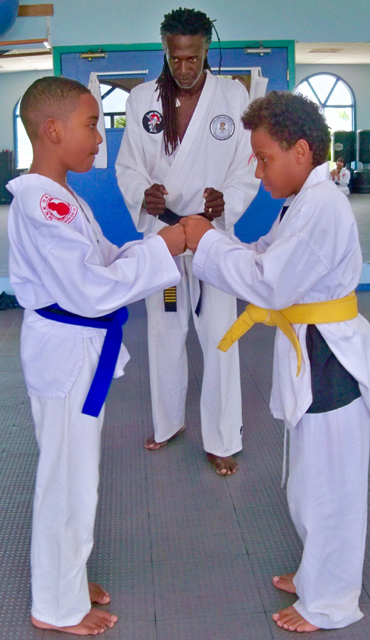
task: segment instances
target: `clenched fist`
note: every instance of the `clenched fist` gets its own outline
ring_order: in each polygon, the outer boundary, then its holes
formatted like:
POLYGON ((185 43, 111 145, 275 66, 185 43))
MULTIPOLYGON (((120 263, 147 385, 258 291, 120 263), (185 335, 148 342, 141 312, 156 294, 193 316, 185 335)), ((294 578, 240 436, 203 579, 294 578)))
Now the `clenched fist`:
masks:
POLYGON ((196 215, 192 216, 188 216, 181 219, 180 224, 185 228, 186 244, 187 248, 193 251, 196 251, 199 242, 205 233, 210 230, 214 228, 212 224, 206 219, 203 216, 196 215))
POLYGON ((144 205, 147 211, 150 215, 157 216, 163 214, 166 206, 164 195, 169 195, 164 185, 160 185, 155 183, 149 188, 145 190, 144 195, 144 205))
POLYGON ((172 256, 181 255, 186 249, 186 244, 185 231, 183 225, 178 223, 172 226, 167 226, 160 230, 157 235, 159 235, 163 238, 166 243, 169 250, 172 256))
POLYGON ((202 196, 205 198, 204 215, 208 220, 212 220, 216 218, 221 216, 224 210, 225 204, 224 200, 223 193, 213 188, 206 188, 202 196))

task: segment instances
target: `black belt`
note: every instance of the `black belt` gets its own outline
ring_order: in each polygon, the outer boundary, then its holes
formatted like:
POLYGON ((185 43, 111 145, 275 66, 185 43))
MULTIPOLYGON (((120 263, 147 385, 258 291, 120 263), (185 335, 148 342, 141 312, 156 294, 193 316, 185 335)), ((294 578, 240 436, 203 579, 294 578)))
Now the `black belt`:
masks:
MULTIPOLYGON (((177 312, 177 299, 176 286, 174 286, 164 290, 164 302, 165 312, 177 312)), ((181 219, 188 216, 182 216, 177 214, 168 208, 166 208, 163 214, 159 214, 158 218, 160 221, 170 226, 177 224, 181 219)), ((195 314, 199 317, 200 312, 201 308, 202 296, 202 281, 198 281, 200 282, 200 292, 198 301, 195 310, 195 314)), ((204 213, 200 213, 201 216, 206 217, 204 213)))
MULTIPOLYGON (((188 216, 182 216, 178 214, 177 214, 168 208, 165 208, 165 210, 163 214, 158 215, 158 220, 170 226, 172 226, 178 223, 182 219, 188 216)), ((205 212, 201 213, 195 214, 203 217, 206 217, 205 212)))

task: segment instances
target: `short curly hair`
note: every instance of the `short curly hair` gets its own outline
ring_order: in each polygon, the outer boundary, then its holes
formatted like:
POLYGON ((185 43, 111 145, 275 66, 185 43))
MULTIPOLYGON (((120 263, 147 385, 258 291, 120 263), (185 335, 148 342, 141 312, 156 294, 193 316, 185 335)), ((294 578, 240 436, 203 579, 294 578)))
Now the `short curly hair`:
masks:
POLYGON ((327 160, 331 140, 329 127, 319 109, 318 105, 302 95, 281 91, 272 91, 264 97, 254 100, 241 118, 245 129, 253 131, 262 127, 279 145, 283 149, 287 150, 293 147, 299 139, 305 139, 313 153, 313 165, 318 166, 327 160))
POLYGON ((212 40, 212 22, 205 13, 192 9, 182 8, 180 8, 172 11, 164 16, 164 20, 161 24, 160 32, 164 49, 166 45, 166 39, 168 35, 187 35, 191 36, 200 35, 204 37, 205 44, 208 48, 212 40))

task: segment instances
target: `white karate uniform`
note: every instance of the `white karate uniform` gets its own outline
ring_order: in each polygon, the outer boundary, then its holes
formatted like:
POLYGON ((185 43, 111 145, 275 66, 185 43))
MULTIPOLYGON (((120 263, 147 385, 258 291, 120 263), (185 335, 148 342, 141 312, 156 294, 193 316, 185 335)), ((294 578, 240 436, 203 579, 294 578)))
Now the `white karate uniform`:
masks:
POLYGON ((344 167, 343 167, 341 171, 340 170, 339 178, 335 178, 334 181, 340 191, 341 191, 346 195, 348 196, 350 192, 348 186, 351 176, 350 171, 344 167))
MULTIPOLYGON (((32 409, 40 452, 35 491, 31 557, 33 603, 32 614, 36 619, 57 626, 77 625, 91 608, 86 575, 86 562, 92 547, 99 472, 100 433, 103 421, 104 407, 98 418, 81 414, 82 407, 94 376, 106 330, 68 325, 42 318, 34 310, 56 303, 70 312, 89 317, 102 316, 167 286, 176 284, 180 277, 174 262, 162 238, 154 235, 141 242, 128 243, 119 249, 105 238, 86 203, 52 180, 35 174, 28 174, 12 180, 7 187, 15 196, 10 208, 8 226, 10 245, 10 280, 20 303, 25 309, 21 337, 21 358, 32 409)), ((120 376, 130 355, 122 344, 114 376, 120 376)))
MULTIPOLYGON (((354 320, 316 326, 337 358, 359 383, 361 397, 345 407, 321 414, 306 414, 312 400, 310 364, 306 344, 306 325, 293 325, 302 350, 302 364, 300 376, 296 376, 297 360, 294 348, 283 333, 277 329, 274 354, 273 383, 270 406, 274 417, 283 419, 290 432, 290 473, 288 483, 288 498, 291 515, 304 544, 304 553, 295 580, 299 599, 294 606, 311 623, 321 628, 341 628, 363 617, 358 606, 365 544, 370 415, 370 325, 360 314, 354 320)), ((281 309, 296 303, 307 303, 342 298, 355 289, 360 279, 362 262, 355 219, 347 200, 330 179, 327 163, 312 170, 300 192, 285 203, 290 206, 282 220, 278 218, 268 235, 249 246, 228 238, 215 230, 207 232, 200 241, 193 263, 194 274, 229 293, 266 308, 281 309)))
MULTIPOLYGON (((203 190, 210 186, 224 193, 225 207, 224 215, 214 220, 214 226, 231 235, 235 224, 257 193, 259 182, 253 175, 250 135, 242 126, 241 117, 249 102, 248 94, 242 83, 213 76, 207 71, 206 81, 197 105, 184 137, 173 155, 165 155, 162 128, 162 108, 154 81, 140 85, 132 91, 127 102, 127 124, 116 164, 118 183, 137 229, 147 234, 164 226, 156 217, 149 215, 142 205, 145 190, 155 183, 164 184, 169 194, 166 198, 166 206, 177 214, 184 216, 202 212, 204 208, 203 190), (153 127, 148 125, 148 119, 154 114, 156 121, 153 127)), ((201 396, 201 423, 204 448, 208 452, 220 456, 229 456, 241 449, 241 400, 238 347, 234 346, 226 356, 221 356, 215 347, 223 333, 236 316, 236 301, 234 297, 216 290, 204 283, 201 312, 198 318, 194 313, 199 297, 199 281, 192 274, 192 253, 188 251, 176 260, 182 278, 177 290, 177 312, 165 312, 162 292, 147 299, 150 376, 154 430, 156 442, 167 440, 184 425, 188 373, 185 343, 191 310, 204 356, 204 372, 201 396)))

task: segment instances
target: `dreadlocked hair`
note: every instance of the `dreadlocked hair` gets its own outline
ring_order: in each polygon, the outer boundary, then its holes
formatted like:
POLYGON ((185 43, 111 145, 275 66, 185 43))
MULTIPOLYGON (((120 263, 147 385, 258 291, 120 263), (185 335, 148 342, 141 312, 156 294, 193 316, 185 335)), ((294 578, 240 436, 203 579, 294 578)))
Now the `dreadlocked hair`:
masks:
MULTIPOLYGON (((164 16, 160 31, 163 46, 166 50, 166 40, 168 35, 188 35, 192 36, 199 35, 203 36, 205 45, 208 48, 212 40, 212 22, 203 12, 192 9, 179 8, 164 16)), ((165 54, 163 67, 161 73, 157 80, 158 100, 160 99, 162 104, 164 131, 164 143, 166 155, 170 155, 174 152, 178 145, 177 121, 176 108, 176 84, 171 74, 166 55, 165 54)), ((204 62, 203 69, 211 70, 206 56, 204 62)))

